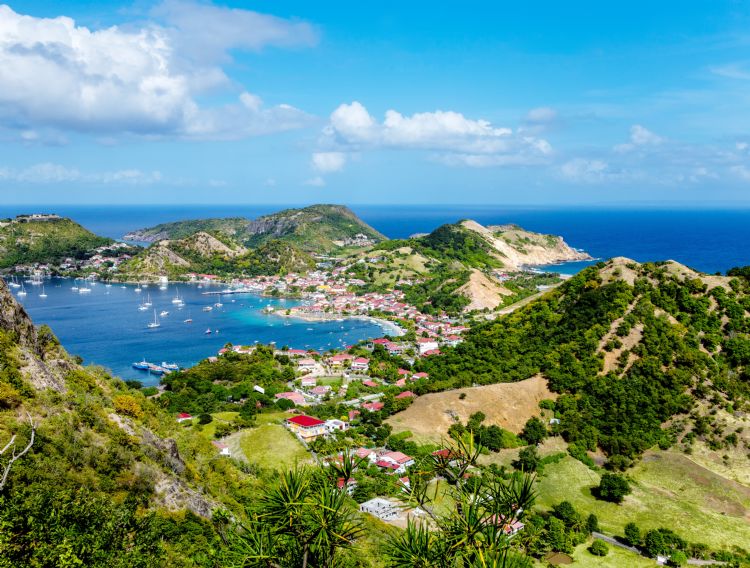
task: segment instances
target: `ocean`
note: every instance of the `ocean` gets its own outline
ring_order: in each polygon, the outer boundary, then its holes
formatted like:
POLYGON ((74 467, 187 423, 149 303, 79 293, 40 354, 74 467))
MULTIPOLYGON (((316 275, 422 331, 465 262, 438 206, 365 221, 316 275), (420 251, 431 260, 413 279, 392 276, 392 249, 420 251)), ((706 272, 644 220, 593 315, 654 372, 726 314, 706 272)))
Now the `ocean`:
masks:
MULTIPOLYGON (((180 288, 187 305, 178 313, 171 303, 175 288, 162 292, 152 286, 149 290, 157 309, 171 312, 154 331, 145 327, 154 313, 137 311, 140 296, 130 287, 95 285, 88 296, 70 291, 71 281, 61 280, 46 284, 47 298, 41 299, 35 286, 22 301, 37 324, 48 323, 70 353, 81 355, 86 362, 103 365, 121 377, 142 379, 146 384, 156 384, 159 379, 131 368, 131 363, 145 358, 151 362, 174 361, 186 367, 214 353, 227 342, 247 344, 272 342, 296 348, 325 349, 383 335, 382 328, 368 321, 318 322, 287 321, 260 312, 265 305, 291 306, 292 301, 270 300, 251 295, 226 297, 223 308, 204 313, 201 308, 210 302, 193 285, 180 288), (182 324, 187 311, 194 320, 194 324, 182 324), (206 336, 205 329, 210 328, 215 332, 206 336)), ((362 219, 390 238, 402 238, 430 231, 442 224, 470 218, 484 225, 514 223, 533 231, 561 235, 572 246, 586 251, 598 260, 622 255, 638 261, 674 260, 708 273, 724 272, 731 267, 750 264, 750 209, 665 209, 542 208, 489 206, 356 206, 351 207, 362 219)), ((129 231, 169 221, 207 217, 244 216, 254 218, 289 206, 50 206, 0 206, 0 218, 42 210, 70 217, 96 233, 118 239, 129 231)), ((575 273, 592 262, 574 262, 547 268, 567 274, 575 273)))

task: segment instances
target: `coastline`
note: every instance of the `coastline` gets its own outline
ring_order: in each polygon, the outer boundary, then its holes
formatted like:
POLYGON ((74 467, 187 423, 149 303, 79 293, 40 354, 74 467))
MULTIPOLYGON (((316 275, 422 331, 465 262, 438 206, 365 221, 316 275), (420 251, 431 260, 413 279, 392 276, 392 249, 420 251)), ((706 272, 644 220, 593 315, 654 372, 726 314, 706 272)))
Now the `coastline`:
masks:
POLYGON ((384 334, 399 337, 405 335, 406 331, 395 323, 389 320, 366 315, 359 315, 320 313, 309 313, 299 312, 287 314, 280 311, 275 310, 271 312, 265 312, 270 315, 274 315, 287 318, 293 318, 309 322, 334 321, 348 319, 357 319, 370 322, 380 326, 384 330, 384 334))

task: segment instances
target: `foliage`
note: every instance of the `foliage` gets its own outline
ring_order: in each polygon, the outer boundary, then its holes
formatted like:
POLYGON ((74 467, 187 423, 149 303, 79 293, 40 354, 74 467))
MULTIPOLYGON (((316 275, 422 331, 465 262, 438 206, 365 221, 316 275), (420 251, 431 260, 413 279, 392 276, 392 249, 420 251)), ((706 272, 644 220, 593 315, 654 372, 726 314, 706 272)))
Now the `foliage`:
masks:
POLYGON ((609 548, 605 542, 599 539, 595 539, 591 546, 588 549, 590 553, 596 556, 605 556, 609 553, 609 548))
POLYGON ((602 476, 595 495, 604 500, 616 503, 621 503, 626 495, 628 495, 631 491, 627 478, 620 474, 606 472, 602 476))

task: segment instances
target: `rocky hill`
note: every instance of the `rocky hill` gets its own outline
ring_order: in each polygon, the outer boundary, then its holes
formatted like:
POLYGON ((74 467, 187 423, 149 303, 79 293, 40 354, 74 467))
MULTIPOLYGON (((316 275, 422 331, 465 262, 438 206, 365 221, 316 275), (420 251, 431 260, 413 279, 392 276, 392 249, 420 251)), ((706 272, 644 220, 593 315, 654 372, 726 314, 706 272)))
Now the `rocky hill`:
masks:
POLYGON ((0 221, 0 269, 20 265, 34 263, 58 263, 67 258, 79 259, 88 258, 99 247, 112 244, 114 240, 96 235, 70 219, 57 217, 55 214, 45 216, 18 216, 17 218, 0 221))
POLYGON ((383 240, 384 236, 358 218, 349 208, 339 205, 315 205, 299 209, 288 209, 252 220, 240 218, 191 220, 161 224, 154 227, 138 230, 125 235, 124 239, 145 242, 155 242, 166 239, 180 239, 202 231, 217 235, 223 235, 246 247, 254 247, 270 240, 280 240, 289 242, 308 252, 330 252, 348 244, 367 243, 372 244, 383 240))

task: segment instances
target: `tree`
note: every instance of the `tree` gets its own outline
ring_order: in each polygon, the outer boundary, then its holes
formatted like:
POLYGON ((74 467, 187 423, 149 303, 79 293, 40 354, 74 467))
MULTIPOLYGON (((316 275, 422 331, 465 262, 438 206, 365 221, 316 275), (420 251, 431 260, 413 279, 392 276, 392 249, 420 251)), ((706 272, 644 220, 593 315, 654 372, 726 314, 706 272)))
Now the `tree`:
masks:
POLYGON ((599 525, 597 516, 592 513, 587 517, 586 526, 589 533, 598 532, 599 530, 599 525))
POLYGON ((668 550, 662 534, 659 530, 649 530, 644 537, 644 549, 648 556, 654 558, 660 555, 666 554, 668 550))
POLYGON ((198 423, 202 425, 208 424, 212 422, 213 418, 210 414, 206 413, 203 413, 199 415, 198 419, 198 423))
POLYGON ((596 556, 607 556, 609 549, 607 545, 603 540, 595 539, 591 546, 588 549, 590 553, 596 556))
POLYGON ((541 443, 547 436, 547 429, 544 423, 537 417, 532 417, 527 421, 521 434, 521 436, 528 444, 535 445, 541 443))
POLYGON ((669 562, 669 566, 685 566, 688 560, 686 554, 681 551, 676 551, 671 554, 669 562))
POLYGON ((597 495, 600 499, 616 503, 621 503, 626 495, 628 495, 631 491, 628 480, 622 475, 613 473, 604 473, 601 478, 600 483, 596 491, 597 495))
POLYGON ((535 472, 539 464, 539 459, 536 446, 528 446, 520 450, 518 459, 512 462, 513 467, 519 470, 530 472, 535 472))
POLYGON ((626 542, 630 545, 636 547, 640 546, 642 543, 642 538, 640 530, 638 526, 634 522, 630 522, 625 525, 624 530, 624 534, 626 542))
POLYGON ((0 493, 3 490, 7 482, 8 476, 13 465, 29 451, 33 445, 35 440, 36 428, 32 418, 28 415, 30 430, 29 440, 22 450, 17 453, 15 443, 17 435, 13 434, 7 443, 0 451, 0 459, 4 458, 8 451, 10 451, 10 458, 4 463, 0 463, 0 493))

